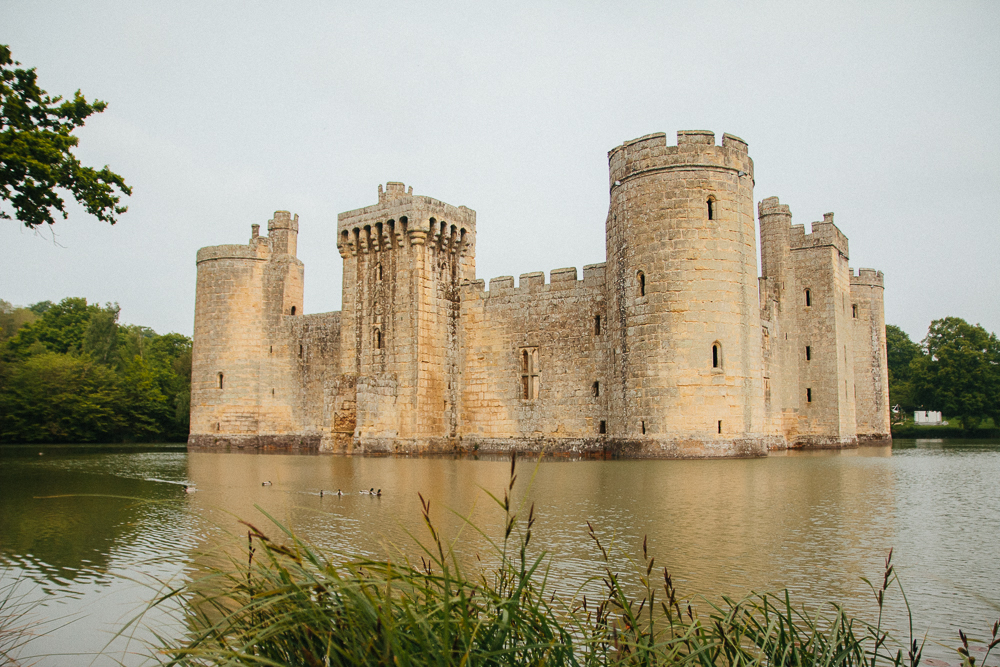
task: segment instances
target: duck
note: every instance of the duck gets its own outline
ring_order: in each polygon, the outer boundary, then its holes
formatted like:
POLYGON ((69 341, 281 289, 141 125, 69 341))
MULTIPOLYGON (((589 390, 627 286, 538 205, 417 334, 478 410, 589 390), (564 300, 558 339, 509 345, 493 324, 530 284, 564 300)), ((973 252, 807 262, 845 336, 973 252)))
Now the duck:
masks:
POLYGON ((381 497, 382 493, 381 489, 379 488, 376 494, 374 494, 378 497, 381 497))
POLYGON ((336 495, 338 496, 338 497, 343 495, 341 489, 338 488, 336 495))
POLYGON ((325 492, 322 490, 320 490, 319 493, 319 497, 323 497, 325 492))
POLYGON ((271 486, 272 484, 272 482, 270 480, 262 482, 261 486, 271 486))
POLYGON ((194 486, 190 485, 186 485, 184 488, 186 493, 195 493, 197 490, 194 486))

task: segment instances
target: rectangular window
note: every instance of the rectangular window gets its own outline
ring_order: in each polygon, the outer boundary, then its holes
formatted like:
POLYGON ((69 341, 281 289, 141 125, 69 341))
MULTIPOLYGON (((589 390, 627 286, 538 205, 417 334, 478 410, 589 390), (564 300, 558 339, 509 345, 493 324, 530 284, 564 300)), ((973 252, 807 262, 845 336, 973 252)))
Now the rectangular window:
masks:
POLYGON ((521 396, 522 400, 533 400, 538 398, 539 385, 538 347, 522 348, 520 351, 520 364, 521 396))
POLYGON ((857 318, 857 306, 856 304, 852 304, 852 316, 853 318, 857 318))
POLYGON ((811 388, 807 388, 806 393, 807 403, 811 403, 812 399, 811 388))
POLYGON ((601 335, 601 317, 599 314, 595 316, 594 323, 594 335, 601 335))
POLYGON ((721 434, 722 432, 722 420, 719 420, 718 423, 718 433, 721 434))
POLYGON ((599 424, 599 433, 602 434, 606 434, 606 421, 602 420, 601 420, 599 424))
POLYGON ((811 360, 811 349, 810 345, 805 347, 805 352, 806 360, 811 360))

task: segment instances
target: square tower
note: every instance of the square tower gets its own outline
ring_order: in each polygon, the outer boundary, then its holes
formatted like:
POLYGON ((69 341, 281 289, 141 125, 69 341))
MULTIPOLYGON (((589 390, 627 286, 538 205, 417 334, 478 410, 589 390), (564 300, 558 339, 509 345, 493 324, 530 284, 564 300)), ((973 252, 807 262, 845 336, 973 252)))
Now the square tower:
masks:
POLYGON ((380 184, 377 204, 338 215, 338 249, 343 259, 343 307, 341 323, 341 372, 357 379, 357 413, 355 443, 367 447, 395 449, 398 445, 441 446, 456 437, 459 395, 459 286, 475 277, 475 212, 465 206, 455 207, 425 196, 415 196, 399 182, 389 182, 384 190, 380 184))

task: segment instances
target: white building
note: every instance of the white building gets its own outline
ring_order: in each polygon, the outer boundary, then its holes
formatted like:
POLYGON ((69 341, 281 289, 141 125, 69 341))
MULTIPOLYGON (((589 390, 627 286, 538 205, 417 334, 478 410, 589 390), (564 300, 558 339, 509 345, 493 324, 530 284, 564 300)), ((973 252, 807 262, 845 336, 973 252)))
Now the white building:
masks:
POLYGON ((914 411, 914 421, 916 425, 942 425, 942 413, 939 411, 914 411))

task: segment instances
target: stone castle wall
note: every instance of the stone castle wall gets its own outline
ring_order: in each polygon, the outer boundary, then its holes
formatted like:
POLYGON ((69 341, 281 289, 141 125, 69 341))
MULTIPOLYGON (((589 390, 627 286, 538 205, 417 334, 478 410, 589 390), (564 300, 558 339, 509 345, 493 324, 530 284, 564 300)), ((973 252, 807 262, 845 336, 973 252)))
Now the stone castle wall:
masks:
POLYGON ((576 268, 552 270, 548 284, 543 273, 522 274, 516 287, 511 276, 491 279, 488 292, 482 280, 463 286, 461 302, 462 396, 461 407, 462 439, 465 449, 493 451, 517 448, 535 451, 597 452, 606 448, 607 414, 607 337, 604 264, 586 266, 579 281, 576 268))
POLYGON ((338 249, 343 260, 343 310, 310 316, 302 313, 303 264, 296 258, 298 218, 277 211, 263 238, 254 224, 250 243, 199 250, 192 380, 191 447, 309 449, 336 452, 501 452, 516 450, 644 457, 758 456, 781 447, 849 446, 889 437, 882 274, 864 268, 856 276, 848 266, 848 243, 829 214, 807 234, 775 196, 759 205, 762 275, 758 278, 752 165, 745 141, 727 134, 718 146, 711 131, 679 132, 674 147, 660 133, 627 142, 609 152, 609 200, 606 263, 550 272, 491 279, 489 287, 475 276, 476 212, 417 195, 396 181, 379 188, 378 203, 338 215, 338 249))

